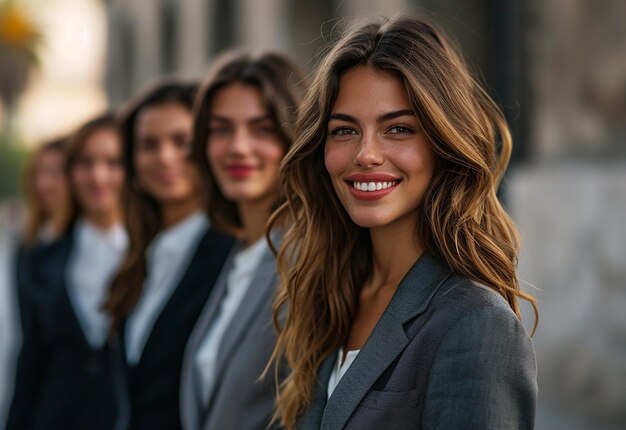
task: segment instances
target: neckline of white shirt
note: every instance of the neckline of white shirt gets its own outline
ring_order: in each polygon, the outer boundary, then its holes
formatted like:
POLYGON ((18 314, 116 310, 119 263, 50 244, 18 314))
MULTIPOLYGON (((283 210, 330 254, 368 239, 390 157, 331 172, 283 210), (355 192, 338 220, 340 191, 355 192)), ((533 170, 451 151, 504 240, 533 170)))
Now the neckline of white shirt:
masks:
POLYGON ((215 383, 218 362, 224 338, 228 336, 228 329, 233 319, 240 312, 240 307, 253 283, 255 275, 268 249, 266 238, 262 237, 248 246, 239 248, 233 258, 233 263, 228 272, 226 282, 226 293, 222 298, 216 316, 208 327, 196 350, 194 357, 194 365, 197 372, 199 382, 196 386, 198 393, 203 405, 207 404, 215 383))
POLYGON ((202 235, 209 227, 209 220, 203 211, 197 210, 174 225, 156 235, 146 252, 147 273, 141 296, 135 308, 127 319, 126 329, 126 356, 128 363, 135 365, 140 361, 145 345, 152 332, 153 326, 167 302, 176 289, 192 259, 198 243, 202 240, 202 235))
POLYGON ((187 243, 192 241, 196 236, 199 231, 209 227, 209 220, 203 211, 197 210, 186 217, 177 223, 158 233, 152 241, 147 250, 147 255, 152 259, 155 252, 168 251, 178 252, 182 243, 187 243))
MULTIPOLYGON (((237 253, 234 258, 234 265, 237 266, 243 261, 256 261, 259 257, 266 249, 266 240, 265 236, 263 236, 253 243, 247 246, 242 246, 237 253)), ((256 267, 249 267, 251 271, 256 269, 256 267)))
POLYGON ((343 377, 346 373, 360 352, 360 349, 354 350, 350 350, 345 352, 345 358, 343 347, 341 347, 338 352, 337 358, 334 366, 328 381, 327 398, 330 398, 333 392, 340 382, 343 377))
POLYGON ((127 249, 128 239, 127 233, 121 224, 117 224, 105 230, 100 228, 85 218, 81 218, 76 222, 75 231, 75 241, 66 274, 67 290, 68 296, 75 315, 86 340, 93 348, 99 348, 105 343, 109 322, 109 316, 100 308, 106 297, 109 283, 122 260, 127 249))
POLYGON ((121 223, 117 223, 105 230, 102 229, 83 216, 76 221, 76 232, 79 245, 86 245, 88 246, 93 243, 93 239, 96 239, 97 243, 103 243, 109 246, 116 252, 123 252, 126 248, 128 244, 128 236, 124 227, 121 223))

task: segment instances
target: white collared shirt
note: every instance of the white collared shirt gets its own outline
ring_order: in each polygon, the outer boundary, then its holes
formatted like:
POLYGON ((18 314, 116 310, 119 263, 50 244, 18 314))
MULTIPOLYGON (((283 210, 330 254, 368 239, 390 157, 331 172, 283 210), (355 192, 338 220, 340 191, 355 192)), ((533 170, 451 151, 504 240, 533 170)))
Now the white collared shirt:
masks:
POLYGON ((159 233, 154 239, 146 251, 146 260, 147 276, 144 282, 143 290, 137 305, 127 320, 125 336, 126 356, 127 362, 131 364, 137 364, 153 326, 161 311, 177 287, 188 266, 200 240, 209 227, 209 222, 205 214, 201 211, 196 211, 175 225, 159 233))
POLYGON ((356 358, 360 351, 361 350, 351 350, 346 352, 344 357, 344 353, 343 348, 340 348, 335 365, 329 379, 327 393, 327 398, 329 398, 336 387, 356 358))
POLYGON ((97 227, 86 219, 79 219, 74 230, 74 243, 66 271, 68 294, 77 318, 87 341, 93 348, 99 348, 104 344, 109 328, 109 316, 101 308, 108 294, 108 289, 113 278, 126 253, 128 245, 128 237, 124 228, 118 224, 105 231, 97 227))
POLYGON ((220 345, 224 337, 226 330, 231 322, 252 282, 255 273, 265 253, 270 251, 266 240, 264 236, 253 244, 238 251, 234 258, 233 264, 226 281, 226 292, 221 302, 215 318, 195 354, 194 361, 196 371, 200 378, 197 385, 203 406, 208 403, 210 394, 214 384, 218 353, 220 345))

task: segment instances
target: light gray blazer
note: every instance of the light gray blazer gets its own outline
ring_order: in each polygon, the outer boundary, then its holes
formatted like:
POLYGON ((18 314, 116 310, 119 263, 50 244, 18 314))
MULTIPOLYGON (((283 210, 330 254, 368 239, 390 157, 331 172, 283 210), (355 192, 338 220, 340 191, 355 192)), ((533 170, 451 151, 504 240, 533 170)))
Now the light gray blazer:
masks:
POLYGON ((335 353, 323 363, 318 373, 318 384, 311 407, 299 423, 298 428, 331 430, 342 429, 415 429, 438 430, 533 429, 537 394, 535 357, 532 344, 523 327, 503 298, 492 290, 455 275, 439 260, 424 254, 409 271, 365 344, 327 401, 327 385, 336 357, 335 353))
POLYGON ((274 373, 270 372, 265 379, 259 379, 269 359, 276 340, 272 319, 272 303, 278 282, 275 258, 269 250, 263 255, 252 282, 221 342, 217 360, 216 378, 207 407, 203 406, 198 394, 196 373, 194 369, 194 357, 214 318, 224 295, 227 277, 233 266, 233 259, 242 244, 236 244, 233 249, 223 268, 212 292, 194 328, 187 345, 183 362, 181 381, 181 420, 185 430, 210 429, 264 429, 268 426, 274 408, 275 392, 274 373))

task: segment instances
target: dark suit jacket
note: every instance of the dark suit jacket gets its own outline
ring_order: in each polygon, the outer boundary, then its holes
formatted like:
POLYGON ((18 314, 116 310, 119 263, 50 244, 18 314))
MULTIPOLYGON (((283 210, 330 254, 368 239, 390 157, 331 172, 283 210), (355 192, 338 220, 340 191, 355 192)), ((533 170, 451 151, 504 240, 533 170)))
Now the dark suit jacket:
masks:
POLYGON ((300 429, 436 429, 440 430, 533 429, 537 394, 535 357, 532 344, 524 329, 504 299, 493 291, 454 274, 444 263, 425 254, 408 272, 366 343, 327 401, 327 383, 336 359, 335 353, 325 361, 319 370, 319 383, 311 407, 299 424, 300 429))
MULTIPOLYGON (((184 349, 190 334, 221 270, 234 242, 233 238, 210 228, 200 241, 184 275, 154 323, 137 365, 127 365, 126 392, 130 402, 131 417, 130 429, 176 429, 181 428, 179 401, 180 378, 184 349)), ((120 332, 123 346, 124 325, 120 332)))
MULTIPOLYGON (((46 288, 47 281, 42 284, 34 281, 39 265, 38 261, 46 260, 51 248, 54 244, 54 242, 44 244, 38 243, 29 248, 20 243, 14 258, 15 276, 14 284, 16 291, 16 295, 18 302, 20 321, 23 327, 27 319, 26 315, 28 312, 28 300, 37 289, 42 288, 46 288)), ((65 237, 58 239, 62 242, 65 237)))
POLYGON ((236 313, 225 332, 219 348, 216 366, 216 379, 209 397, 208 405, 204 405, 199 397, 197 386, 199 382, 194 365, 194 358, 219 310, 219 306, 223 299, 228 275, 232 269, 233 258, 239 245, 231 254, 189 340, 184 359, 181 386, 181 409, 184 428, 188 430, 205 429, 231 429, 246 430, 265 429, 270 422, 274 407, 275 393, 275 384, 273 371, 262 379, 260 377, 269 360, 275 344, 276 338, 272 317, 272 303, 278 282, 275 256, 267 249, 256 270, 251 284, 236 313))
POLYGON ((23 326, 25 311, 24 309, 26 298, 24 297, 29 295, 23 290, 32 284, 29 277, 33 270, 32 260, 39 247, 27 248, 21 245, 17 249, 14 259, 15 277, 15 282, 14 282, 17 300, 18 300, 19 312, 20 320, 23 326))
POLYGON ((78 322, 69 298, 65 282, 65 273, 73 242, 73 231, 70 230, 60 241, 41 248, 29 255, 30 273, 20 278, 24 284, 20 286, 22 305, 23 343, 17 365, 15 391, 7 424, 7 429, 112 429, 117 416, 117 399, 115 394, 114 373, 108 346, 96 350, 89 345, 78 322))

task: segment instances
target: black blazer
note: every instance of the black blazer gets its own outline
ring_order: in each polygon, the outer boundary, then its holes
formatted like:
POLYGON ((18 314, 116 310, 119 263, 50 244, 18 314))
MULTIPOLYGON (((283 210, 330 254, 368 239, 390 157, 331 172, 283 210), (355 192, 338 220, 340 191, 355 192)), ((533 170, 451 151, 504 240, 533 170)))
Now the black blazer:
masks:
MULTIPOLYGON (((186 343, 234 242, 234 238, 220 233, 210 228, 200 241, 186 271, 178 285, 154 323, 137 365, 127 365, 126 391, 130 404, 130 429, 181 429, 179 398, 182 363, 186 343)), ((121 346, 125 345, 124 339, 125 325, 121 326, 120 330, 121 346)))
POLYGON ((327 385, 336 357, 335 353, 323 363, 318 373, 318 384, 311 407, 299 423, 300 429, 416 429, 435 430, 533 429, 537 394, 535 357, 531 342, 524 329, 504 299, 492 290, 453 274, 446 264, 425 254, 415 264, 407 274, 364 346, 327 401, 327 385))
POLYGON ((33 277, 38 267, 37 261, 42 258, 46 259, 45 255, 41 258, 41 254, 49 253, 50 248, 54 242, 43 244, 39 243, 27 248, 23 243, 19 245, 14 255, 15 278, 14 283, 18 305, 20 321, 23 327, 25 323, 28 305, 28 299, 37 288, 46 288, 46 285, 41 285, 33 281, 33 277))
POLYGON ((23 341, 17 364, 15 390, 6 429, 112 429, 117 417, 117 401, 115 390, 113 364, 108 346, 95 350, 88 343, 79 324, 69 298, 65 281, 65 274, 73 243, 73 229, 57 242, 43 247, 29 254, 29 276, 21 276, 19 289, 22 309, 23 341))

